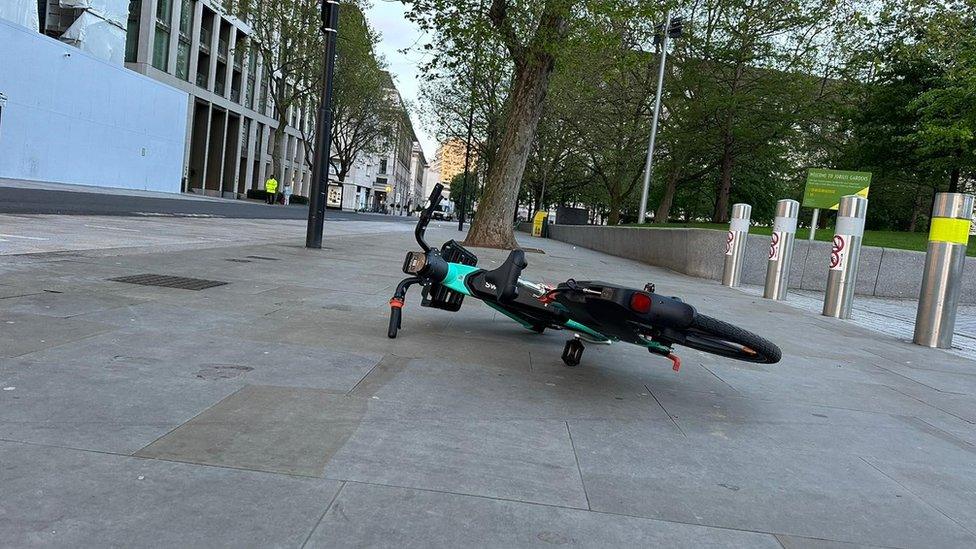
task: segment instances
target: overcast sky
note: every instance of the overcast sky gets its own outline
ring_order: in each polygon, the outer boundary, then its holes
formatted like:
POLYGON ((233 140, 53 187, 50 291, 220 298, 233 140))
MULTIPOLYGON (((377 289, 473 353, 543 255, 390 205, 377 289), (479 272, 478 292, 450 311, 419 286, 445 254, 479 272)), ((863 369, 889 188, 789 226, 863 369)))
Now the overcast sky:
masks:
POLYGON ((397 0, 372 0, 373 6, 367 11, 366 15, 370 23, 382 35, 378 51, 386 60, 402 97, 413 106, 412 118, 414 127, 428 162, 432 161, 436 151, 436 142, 431 132, 421 124, 416 112, 416 107, 419 103, 419 91, 421 79, 419 67, 423 60, 423 56, 418 45, 423 43, 423 34, 417 26, 404 19, 404 6, 397 0), (409 48, 407 53, 400 52, 409 48))

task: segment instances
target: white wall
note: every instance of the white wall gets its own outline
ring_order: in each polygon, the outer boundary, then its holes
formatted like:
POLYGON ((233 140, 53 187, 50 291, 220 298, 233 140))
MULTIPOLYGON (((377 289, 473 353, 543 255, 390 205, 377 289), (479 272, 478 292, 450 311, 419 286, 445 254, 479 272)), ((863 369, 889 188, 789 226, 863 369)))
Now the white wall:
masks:
POLYGON ((18 179, 171 192, 180 192, 185 148, 188 98, 186 93, 123 68, 110 65, 77 49, 25 28, 0 20, 0 91, 9 98, 0 118, 0 177, 18 179))

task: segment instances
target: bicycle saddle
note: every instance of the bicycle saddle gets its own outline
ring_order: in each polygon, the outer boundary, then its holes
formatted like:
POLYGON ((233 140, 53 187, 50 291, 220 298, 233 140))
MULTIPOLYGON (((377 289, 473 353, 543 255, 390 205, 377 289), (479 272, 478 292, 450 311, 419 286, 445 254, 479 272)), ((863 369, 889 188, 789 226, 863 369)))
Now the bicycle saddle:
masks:
POLYGON ((484 273, 483 277, 485 289, 494 294, 497 301, 504 303, 513 301, 518 295, 518 280, 522 271, 527 265, 523 249, 513 249, 503 264, 497 268, 484 273))

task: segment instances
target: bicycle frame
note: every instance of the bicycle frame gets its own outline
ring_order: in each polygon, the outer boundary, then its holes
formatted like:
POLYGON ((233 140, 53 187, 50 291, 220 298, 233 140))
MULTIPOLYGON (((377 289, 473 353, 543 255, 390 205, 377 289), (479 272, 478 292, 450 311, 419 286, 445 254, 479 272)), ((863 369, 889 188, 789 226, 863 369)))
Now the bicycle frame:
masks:
MULTIPOLYGON (((482 271, 481 268, 455 263, 448 263, 448 274, 440 284, 459 293, 476 299, 480 298, 472 294, 468 288, 466 281, 472 275, 482 271)), ((586 336, 588 341, 595 343, 610 344, 613 340, 573 320, 569 320, 563 326, 570 330, 586 336)), ((525 327, 531 329, 531 325, 506 309, 502 305, 481 299, 487 305, 514 320, 525 327)), ((543 285, 519 279, 519 285, 533 292, 537 298, 549 290, 543 285)))
MULTIPOLYGON (((553 288, 520 278, 512 281, 514 252, 498 270, 490 271, 471 265, 448 261, 440 251, 427 244, 424 237, 432 212, 441 199, 442 186, 436 184, 427 207, 423 212, 415 230, 415 237, 423 252, 408 252, 403 271, 410 276, 399 284, 390 302, 391 310, 389 337, 395 338, 400 327, 405 296, 409 287, 416 284, 425 286, 438 285, 459 295, 477 299, 528 329, 541 333, 546 328, 565 329, 577 335, 567 343, 562 360, 568 364, 576 365, 582 352, 582 341, 600 344, 609 344, 621 340, 616 335, 608 336, 570 317, 572 310, 552 299, 553 288), (503 284, 496 282, 489 284, 485 279, 496 272, 507 273, 508 281, 503 284), (509 288, 514 283, 519 291, 512 292, 501 288, 509 288), (537 304, 540 311, 534 311, 537 304)), ((647 337, 642 336, 625 340, 672 360, 676 371, 681 362, 672 352, 671 347, 647 337)), ((527 264, 521 255, 514 265, 521 270, 527 264)), ((437 307, 455 311, 458 308, 437 307)))

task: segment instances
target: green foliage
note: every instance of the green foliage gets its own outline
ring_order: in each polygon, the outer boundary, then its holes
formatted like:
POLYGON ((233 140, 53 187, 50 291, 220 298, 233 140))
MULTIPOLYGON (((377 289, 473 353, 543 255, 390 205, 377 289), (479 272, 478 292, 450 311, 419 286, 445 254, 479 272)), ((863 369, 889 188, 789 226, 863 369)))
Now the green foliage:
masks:
MULTIPOLYGON (((403 115, 403 106, 390 101, 390 88, 392 83, 382 60, 377 57, 375 48, 380 36, 369 26, 358 4, 349 2, 341 5, 337 43, 337 54, 332 101, 331 105, 333 124, 332 131, 332 164, 339 181, 343 181, 358 158, 385 149, 393 136, 399 116, 403 115)), ((315 140, 306 138, 305 142, 310 144, 315 140)))
MULTIPOLYGON (((649 205, 659 222, 670 219, 726 221, 732 202, 752 203, 754 220, 771 221, 777 199, 801 197, 807 169, 814 166, 873 172, 868 224, 873 229, 925 231, 933 192, 976 189, 976 0, 794 0, 774 6, 742 0, 691 0, 674 12, 685 17, 684 35, 671 43, 649 205)), ((665 7, 654 3, 605 0, 581 2, 569 16, 569 30, 564 40, 549 43, 557 60, 521 183, 519 200, 534 209, 556 204, 588 206, 610 222, 635 220, 660 52, 651 43, 655 24, 663 20, 665 7)), ((407 0, 415 9, 412 16, 436 34, 428 69, 427 116, 446 137, 463 137, 472 111, 480 172, 486 179, 492 172, 511 104, 512 75, 519 63, 506 37, 485 14, 492 6, 505 5, 518 40, 524 45, 548 1, 407 0)))
POLYGON ((464 172, 454 175, 450 182, 450 188, 451 198, 457 207, 460 207, 460 203, 463 195, 468 212, 473 208, 470 206, 480 200, 481 196, 481 187, 476 174, 469 172, 466 184, 464 172))

